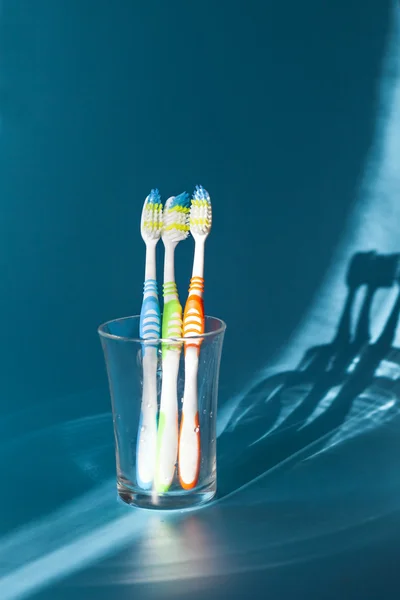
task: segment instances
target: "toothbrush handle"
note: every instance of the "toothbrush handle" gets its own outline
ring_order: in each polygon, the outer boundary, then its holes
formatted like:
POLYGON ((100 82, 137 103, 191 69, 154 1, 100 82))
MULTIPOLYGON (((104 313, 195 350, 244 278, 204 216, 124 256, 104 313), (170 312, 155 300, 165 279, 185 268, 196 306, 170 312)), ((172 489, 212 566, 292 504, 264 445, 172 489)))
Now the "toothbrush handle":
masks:
MULTIPOLYGON (((182 307, 179 300, 175 282, 168 282, 163 285, 164 304, 162 326, 162 336, 164 339, 179 338, 182 336, 182 307)), ((170 349, 176 351, 181 349, 180 345, 163 343, 162 347, 164 356, 166 350, 170 349)))
MULTIPOLYGON (((195 487, 198 481, 201 457, 200 428, 198 408, 198 363, 202 338, 185 342, 185 387, 179 441, 179 477, 181 485, 184 489, 191 489, 195 487)), ((189 296, 185 306, 183 329, 184 337, 199 336, 204 332, 204 308, 202 295, 204 288, 204 280, 200 277, 192 277, 189 290, 189 296)))
POLYGON ((137 442, 137 457, 136 476, 138 485, 143 489, 150 489, 153 483, 156 460, 157 426, 157 348, 153 347, 147 347, 146 353, 143 357, 143 388, 141 412, 137 442))
MULTIPOLYGON (((157 441, 156 489, 159 493, 166 493, 173 482, 178 449, 178 408, 177 383, 180 359, 181 343, 162 343, 162 367, 163 373, 157 441)), ((182 307, 179 301, 175 282, 168 282, 163 285, 164 305, 162 328, 162 335, 163 339, 174 338, 180 338, 182 334, 182 307)))
MULTIPOLYGON (((137 441, 137 462, 136 469, 138 485, 144 489, 149 489, 153 483, 156 455, 157 425, 157 344, 146 343, 142 345, 143 367, 143 383, 141 413, 137 441)), ((144 286, 144 298, 140 318, 140 337, 146 340, 159 339, 161 330, 161 318, 158 297, 157 282, 153 279, 146 279, 144 286)))
POLYGON ((191 489, 195 487, 198 481, 200 466, 201 453, 200 438, 200 428, 198 406, 198 380, 197 376, 198 366, 198 349, 194 346, 187 348, 185 355, 185 387, 182 414, 179 437, 179 453, 178 457, 179 465, 179 478, 181 486, 185 489, 191 489))
POLYGON ((162 338, 174 338, 181 337, 182 333, 182 307, 179 300, 176 283, 174 282, 168 282, 163 285, 164 307, 162 325, 162 338))
MULTIPOLYGON (((161 317, 158 296, 158 289, 156 279, 147 279, 144 284, 144 294, 140 318, 140 326, 139 334, 142 339, 146 340, 157 339, 160 337, 161 329, 161 317)), ((143 352, 145 355, 146 348, 151 347, 151 343, 143 344, 143 352)))
MULTIPOLYGON (((200 336, 204 331, 205 326, 204 319, 204 306, 203 302, 204 280, 202 277, 192 277, 190 282, 189 295, 185 306, 183 324, 183 337, 200 336)), ((194 339, 189 342, 185 342, 185 353, 189 347, 197 347, 197 353, 200 354, 200 346, 203 339, 194 339)))
POLYGON ((157 438, 157 447, 156 488, 157 492, 162 493, 167 492, 174 478, 178 447, 178 409, 177 386, 177 380, 179 368, 180 353, 175 350, 168 349, 164 351, 163 360, 163 378, 157 438))

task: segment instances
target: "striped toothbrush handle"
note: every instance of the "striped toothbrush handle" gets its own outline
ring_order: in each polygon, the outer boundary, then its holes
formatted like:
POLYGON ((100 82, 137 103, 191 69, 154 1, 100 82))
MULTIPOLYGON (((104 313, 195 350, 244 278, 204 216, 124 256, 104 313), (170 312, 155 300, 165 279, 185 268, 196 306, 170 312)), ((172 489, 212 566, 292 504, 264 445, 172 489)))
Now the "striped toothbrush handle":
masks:
MULTIPOLYGON (((204 278, 196 276, 191 278, 188 298, 185 305, 183 325, 183 337, 200 336, 204 331, 205 326, 204 321, 204 305, 203 301, 204 285, 204 278)), ((185 353, 188 348, 195 347, 199 355, 202 338, 189 341, 185 341, 185 353)))
MULTIPOLYGON (((161 317, 158 296, 158 288, 156 280, 152 279, 147 279, 144 284, 143 302, 140 317, 140 328, 139 335, 143 340, 160 339, 161 329, 161 317)), ((152 347, 151 343, 146 343, 143 347, 144 354, 147 347, 152 347)))
MULTIPOLYGON (((150 489, 153 483, 156 457, 157 429, 157 343, 153 344, 147 342, 142 344, 143 370, 143 383, 141 413, 137 441, 137 459, 136 472, 138 485, 143 489, 150 489)), ((142 339, 146 340, 159 339, 161 331, 161 319, 158 296, 157 282, 153 279, 146 279, 144 286, 144 296, 140 318, 140 329, 139 334, 142 339)))
MULTIPOLYGON (((179 298, 176 283, 174 282, 168 282, 163 285, 164 309, 163 309, 162 332, 162 336, 164 339, 175 338, 180 338, 182 335, 182 307, 179 298)), ((163 344, 163 350, 172 349, 177 350, 177 345, 163 344)))
MULTIPOLYGON (((177 384, 180 358, 181 344, 163 343, 162 348, 162 354, 163 374, 157 444, 156 490, 164 494, 169 488, 174 478, 178 447, 178 407, 177 384)), ((163 311, 162 338, 180 338, 182 334, 182 307, 179 301, 175 282, 166 282, 163 287, 163 295, 166 300, 163 311)))
MULTIPOLYGON (((185 385, 179 441, 179 478, 181 486, 185 489, 191 489, 195 487, 198 481, 201 457, 200 428, 198 408, 198 363, 202 338, 185 341, 185 385)), ((189 296, 185 306, 183 326, 184 337, 201 336, 205 329, 204 318, 204 307, 203 303, 204 279, 200 277, 192 277, 189 289, 189 296)))

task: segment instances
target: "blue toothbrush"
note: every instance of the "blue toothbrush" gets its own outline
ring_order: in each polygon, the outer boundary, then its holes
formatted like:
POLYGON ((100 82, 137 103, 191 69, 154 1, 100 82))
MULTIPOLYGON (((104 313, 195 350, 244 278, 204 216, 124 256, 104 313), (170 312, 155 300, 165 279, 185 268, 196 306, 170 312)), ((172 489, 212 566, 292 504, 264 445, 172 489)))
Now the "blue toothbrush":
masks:
POLYGON ((142 212, 141 223, 141 234, 146 246, 145 278, 143 302, 140 317, 140 337, 147 342, 142 344, 143 366, 143 388, 140 420, 137 445, 137 462, 136 469, 138 486, 146 490, 152 487, 156 463, 157 435, 157 344, 151 344, 151 340, 160 338, 161 330, 161 320, 156 277, 156 246, 160 238, 163 221, 163 210, 158 190, 152 190, 145 200, 142 212))

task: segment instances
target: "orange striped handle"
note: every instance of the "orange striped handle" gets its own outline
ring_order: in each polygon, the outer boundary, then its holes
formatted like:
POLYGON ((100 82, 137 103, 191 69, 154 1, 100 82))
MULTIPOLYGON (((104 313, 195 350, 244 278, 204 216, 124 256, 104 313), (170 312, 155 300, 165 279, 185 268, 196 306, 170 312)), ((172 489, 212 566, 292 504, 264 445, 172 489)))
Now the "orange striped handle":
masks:
POLYGON ((193 474, 193 478, 189 481, 183 479, 181 471, 182 457, 182 453, 187 452, 189 448, 184 448, 184 444, 182 443, 184 422, 184 412, 182 415, 180 429, 180 439, 178 455, 178 461, 179 465, 178 474, 181 487, 187 490, 193 489, 197 484, 199 476, 201 460, 200 459, 201 455, 200 450, 200 431, 199 414, 196 412, 194 423, 190 429, 190 435, 195 437, 195 439, 190 440, 190 445, 191 455, 195 454, 196 465, 193 474))
MULTIPOLYGON (((205 326, 204 319, 204 307, 202 294, 204 290, 204 279, 200 277, 192 277, 189 289, 189 295, 185 306, 183 324, 183 337, 200 336, 204 331, 205 326)), ((195 340, 185 342, 185 350, 190 347, 196 347, 199 354, 202 339, 193 339, 195 340)))

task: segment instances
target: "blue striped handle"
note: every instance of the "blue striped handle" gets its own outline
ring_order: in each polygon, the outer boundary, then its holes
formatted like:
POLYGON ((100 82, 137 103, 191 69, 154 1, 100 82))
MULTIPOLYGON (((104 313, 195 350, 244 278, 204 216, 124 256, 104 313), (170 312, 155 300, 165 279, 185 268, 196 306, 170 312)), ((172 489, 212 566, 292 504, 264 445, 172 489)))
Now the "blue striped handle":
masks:
MULTIPOLYGON (((157 436, 157 390, 156 386, 157 356, 157 343, 142 343, 143 369, 143 385, 142 406, 139 424, 136 453, 137 459, 137 465, 136 472, 138 485, 143 489, 151 489, 153 477, 152 471, 155 464, 155 456, 157 436), (141 473, 145 474, 145 478, 141 478, 141 473)), ((141 339, 146 340, 159 339, 161 332, 161 317, 158 296, 157 282, 153 279, 146 279, 144 286, 144 295, 140 318, 139 334, 141 339)))
MULTIPOLYGON (((147 279, 144 284, 144 297, 140 317, 140 323, 139 334, 142 339, 148 340, 160 338, 161 332, 161 317, 158 296, 158 289, 156 280, 152 279, 147 279)), ((143 352, 145 352, 145 347, 152 346, 156 347, 157 345, 147 344, 143 348, 143 352)))

